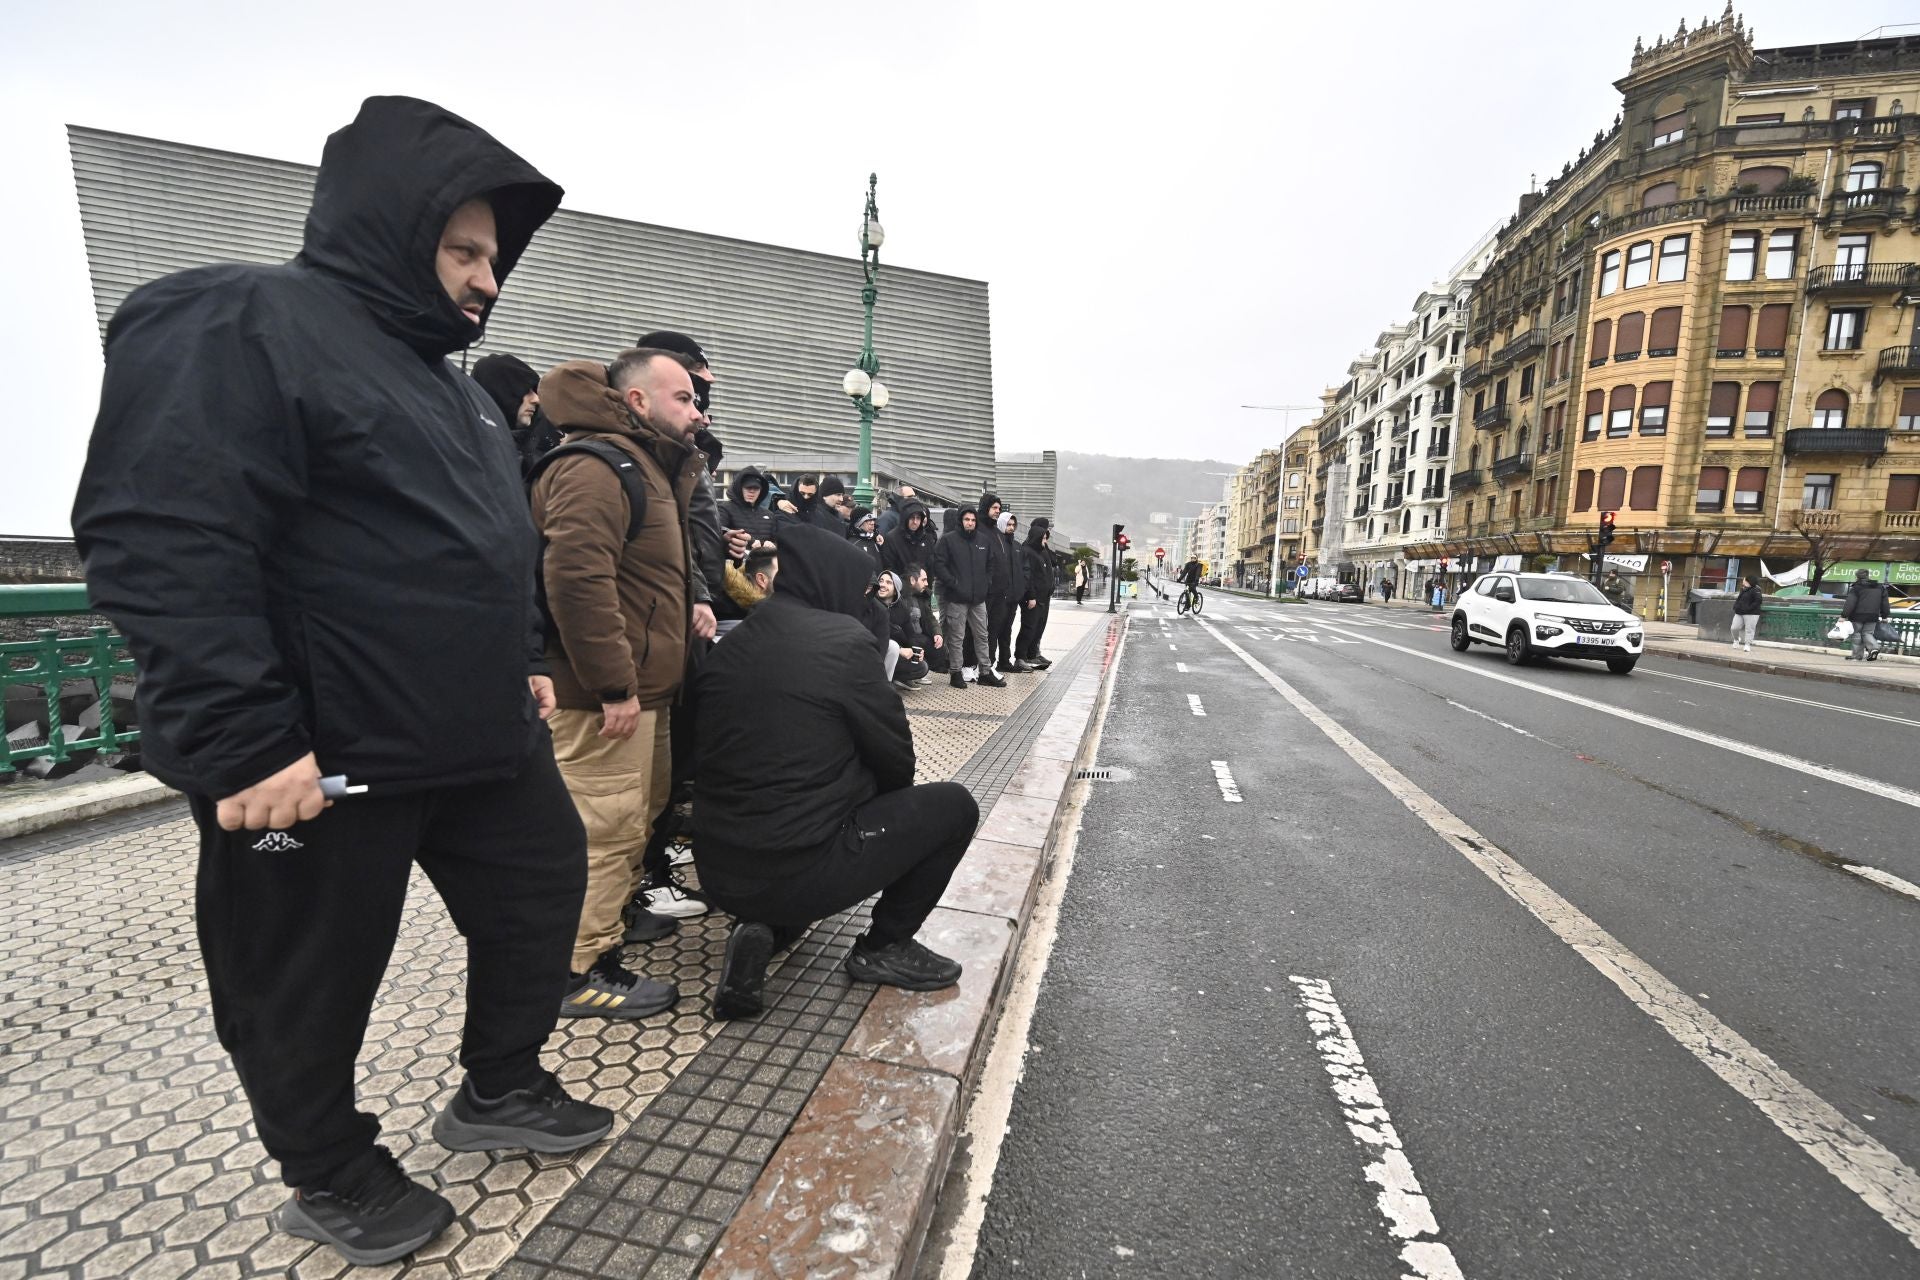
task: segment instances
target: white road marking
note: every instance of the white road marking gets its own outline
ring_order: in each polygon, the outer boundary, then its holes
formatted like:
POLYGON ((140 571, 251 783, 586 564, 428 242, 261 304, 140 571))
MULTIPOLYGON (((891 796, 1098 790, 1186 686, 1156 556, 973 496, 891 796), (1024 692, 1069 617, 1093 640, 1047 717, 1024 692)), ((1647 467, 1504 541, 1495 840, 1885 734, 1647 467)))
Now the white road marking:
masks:
POLYGON ((1183 662, 1176 662, 1176 668, 1178 673, 1188 673, 1190 668, 1183 662))
POLYGON ((1206 713, 1198 695, 1188 694, 1187 699, 1191 713, 1195 716, 1205 717, 1206 713))
POLYGON ((1170 651, 1177 651, 1177 644, 1169 643, 1168 647, 1170 651))
POLYGON ((1883 713, 1844 706, 1690 676, 1667 672, 1648 670, 1644 674, 1666 679, 1685 681, 1694 684, 1831 711, 1843 713, 1919 728, 1920 721, 1883 713))
POLYGON ((1920 886, 1886 872, 1865 865, 1853 864, 1845 866, 1846 871, 1920 902, 1920 886))
POLYGON ((1237 803, 1242 802, 1243 798, 1226 761, 1211 761, 1212 768, 1225 802, 1237 803))
POLYGON ((1480 833, 1460 819, 1228 637, 1214 630, 1214 638, 1236 655, 1439 836, 1618 987, 1630 1001, 1728 1085, 1750 1101, 1787 1136, 1920 1249, 1920 1173, 1805 1086, 1480 833))
MULTIPOLYGON (((1520 688, 1627 721, 1769 763, 1920 809, 1920 793, 1889 783, 1769 749, 1728 739, 1723 735, 1707 732, 1527 681, 1499 672, 1364 635, 1356 635, 1354 639, 1520 688)), ((1223 643, 1232 643, 1220 635, 1223 643)))
POLYGON ((1351 1134, 1374 1159, 1365 1169, 1365 1180, 1381 1188, 1375 1201, 1390 1234, 1398 1241, 1409 1241, 1400 1254, 1414 1276, 1426 1280, 1462 1280, 1462 1274, 1448 1246, 1431 1239, 1440 1233, 1431 1205, 1410 1164, 1377 1085, 1372 1078, 1342 1010, 1325 980, 1289 975, 1298 990, 1323 1063, 1351 1134))
MULTIPOLYGON (((978 1239, 1009 1123, 1014 1095, 1023 1075, 1035 1008, 1057 937, 1062 903, 1075 863, 1081 819, 1091 784, 1083 780, 1074 784, 1066 799, 1072 810, 1053 849, 1050 867, 1040 883, 977 1088, 964 1118, 964 1134, 970 1139, 972 1153, 960 1193, 960 1208, 950 1232, 939 1272, 940 1280, 967 1280, 973 1271, 978 1239)), ((1113 692, 1109 685, 1094 716, 1085 760, 1097 760, 1113 692)), ((1123 661, 1128 632, 1124 628, 1113 661, 1123 661)))

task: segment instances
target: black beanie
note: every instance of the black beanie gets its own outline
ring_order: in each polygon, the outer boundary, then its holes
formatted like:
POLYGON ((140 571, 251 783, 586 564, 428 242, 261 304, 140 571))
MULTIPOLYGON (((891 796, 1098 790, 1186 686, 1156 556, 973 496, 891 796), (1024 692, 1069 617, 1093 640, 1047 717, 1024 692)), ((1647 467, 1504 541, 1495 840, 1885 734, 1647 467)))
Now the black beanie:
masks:
POLYGON ((663 350, 686 356, 701 365, 710 363, 699 345, 690 337, 679 332, 661 330, 648 333, 637 339, 634 345, 638 348, 663 350))
POLYGON ((491 354, 475 362, 470 375, 495 403, 506 417, 503 426, 511 428, 516 425, 520 407, 526 395, 538 390, 539 376, 524 362, 510 354, 491 354))
POLYGON ((835 495, 844 494, 846 489, 842 481, 836 476, 828 476, 821 481, 817 489, 816 498, 823 499, 835 495))

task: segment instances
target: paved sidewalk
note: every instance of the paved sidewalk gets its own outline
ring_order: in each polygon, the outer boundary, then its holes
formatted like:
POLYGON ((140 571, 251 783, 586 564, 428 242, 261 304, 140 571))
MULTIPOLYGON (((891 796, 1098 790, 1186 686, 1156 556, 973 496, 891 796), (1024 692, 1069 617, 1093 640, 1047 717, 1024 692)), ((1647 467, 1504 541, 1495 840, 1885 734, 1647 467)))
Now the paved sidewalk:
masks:
POLYGON ((804 1275, 839 1265, 873 1276, 910 1268, 1012 960, 1113 648, 1109 614, 1056 600, 1045 648, 1055 667, 994 690, 930 686, 908 696, 923 780, 952 777, 971 787, 987 817, 929 931, 969 963, 961 985, 917 996, 850 984, 838 962, 864 922, 864 907, 820 924, 769 977, 770 1012, 757 1021, 713 1024, 705 1013, 729 921, 719 915, 685 922, 677 937, 630 953, 636 970, 680 983, 683 1000, 673 1013, 633 1023, 564 1023, 549 1043, 547 1061, 575 1092, 618 1112, 614 1138, 574 1157, 448 1153, 432 1142, 427 1127, 454 1084, 462 1010, 461 941, 424 877, 417 877, 361 1060, 360 1099, 404 1165, 451 1198, 461 1218, 441 1239, 403 1264, 354 1270, 331 1250, 273 1231, 269 1215, 287 1196, 252 1136, 247 1106, 212 1030, 191 916, 196 836, 179 800, 0 842, 0 1280, 27 1277, 629 1276, 804 1275))

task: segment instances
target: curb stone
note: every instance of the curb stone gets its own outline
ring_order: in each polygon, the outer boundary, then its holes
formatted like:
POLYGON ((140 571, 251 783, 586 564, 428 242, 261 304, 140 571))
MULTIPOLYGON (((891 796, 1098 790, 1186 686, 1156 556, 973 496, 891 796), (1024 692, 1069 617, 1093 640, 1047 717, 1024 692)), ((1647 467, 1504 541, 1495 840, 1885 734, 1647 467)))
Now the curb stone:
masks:
POLYGON ((8 796, 0 792, 0 840, 30 834, 72 822, 165 801, 177 797, 177 792, 153 776, 141 773, 8 796))
POLYGON ((1071 683, 996 804, 984 817, 959 871, 928 924, 927 936, 967 967, 959 986, 930 994, 881 988, 725 1231, 700 1275, 706 1280, 743 1280, 747 1277, 845 1274, 902 1279, 915 1271, 978 1072, 983 1067, 1038 887, 1056 840, 1075 813, 1073 773, 1085 765, 1091 729, 1113 681, 1117 638, 1128 616, 1123 611, 1108 622, 1105 647, 1071 683))

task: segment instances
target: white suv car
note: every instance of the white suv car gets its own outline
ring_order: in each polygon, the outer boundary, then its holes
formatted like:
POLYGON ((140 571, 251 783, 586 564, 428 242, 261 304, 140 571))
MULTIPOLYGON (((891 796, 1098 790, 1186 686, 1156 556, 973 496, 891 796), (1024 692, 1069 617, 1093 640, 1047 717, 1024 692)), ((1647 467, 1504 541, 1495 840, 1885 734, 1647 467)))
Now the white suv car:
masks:
POLYGON ((1605 660, 1610 671, 1621 675, 1632 671, 1643 650, 1644 630, 1640 619, 1614 605, 1586 580, 1566 574, 1496 572, 1483 575, 1460 598, 1451 621, 1451 648, 1464 653, 1476 642, 1502 646, 1509 662, 1520 666, 1536 656, 1605 660))

